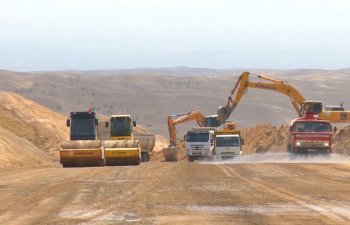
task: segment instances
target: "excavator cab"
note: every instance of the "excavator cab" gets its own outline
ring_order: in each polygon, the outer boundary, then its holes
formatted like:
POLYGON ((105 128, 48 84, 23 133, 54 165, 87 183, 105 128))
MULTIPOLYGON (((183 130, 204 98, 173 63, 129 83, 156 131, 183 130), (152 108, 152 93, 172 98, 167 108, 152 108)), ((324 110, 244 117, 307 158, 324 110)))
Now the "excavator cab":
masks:
POLYGON ((319 101, 304 101, 301 107, 301 115, 306 115, 306 113, 312 113, 313 115, 317 115, 321 113, 323 108, 322 103, 319 101))
POLYGON ((219 120, 217 115, 211 115, 209 116, 205 116, 205 127, 219 127, 221 124, 219 120))

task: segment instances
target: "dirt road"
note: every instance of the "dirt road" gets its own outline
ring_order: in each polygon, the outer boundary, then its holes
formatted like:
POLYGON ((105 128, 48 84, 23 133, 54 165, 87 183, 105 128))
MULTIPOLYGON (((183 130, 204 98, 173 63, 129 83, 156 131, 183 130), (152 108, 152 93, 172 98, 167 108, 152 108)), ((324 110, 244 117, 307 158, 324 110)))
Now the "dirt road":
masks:
POLYGON ((0 224, 215 224, 350 224, 350 162, 332 163, 239 163, 217 164, 190 163, 185 161, 174 163, 152 162, 130 167, 73 168, 47 167, 11 168, 0 169, 0 224))

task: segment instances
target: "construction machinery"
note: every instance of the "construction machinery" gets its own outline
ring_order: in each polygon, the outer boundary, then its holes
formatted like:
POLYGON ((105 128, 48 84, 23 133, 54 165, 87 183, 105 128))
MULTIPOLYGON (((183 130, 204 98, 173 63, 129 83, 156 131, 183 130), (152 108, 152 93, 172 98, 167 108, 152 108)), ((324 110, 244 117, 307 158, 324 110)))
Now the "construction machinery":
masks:
POLYGON ((150 159, 150 154, 155 146, 155 142, 156 136, 153 134, 148 133, 138 134, 134 133, 134 139, 139 141, 141 149, 141 161, 144 162, 148 162, 150 159))
POLYGON ((191 129, 193 130, 188 131, 184 138, 186 142, 185 146, 186 150, 186 155, 188 159, 188 161, 193 162, 194 160, 203 159, 211 160, 213 157, 214 144, 213 141, 213 135, 217 128, 213 127, 198 127, 196 128, 191 129))
POLYGON ((176 141, 176 132, 177 134, 176 125, 178 124, 190 121, 196 121, 199 126, 202 127, 216 127, 220 126, 220 124, 218 120, 216 115, 210 116, 205 116, 200 112, 196 110, 192 110, 192 111, 186 113, 168 116, 167 121, 168 125, 168 129, 170 138, 170 142, 169 146, 163 149, 163 155, 166 161, 177 161, 178 159, 177 154, 179 149, 178 148, 176 141), (173 117, 177 117, 174 121, 173 117))
POLYGON ((238 104, 243 96, 247 91, 248 88, 254 88, 278 92, 283 94, 289 97, 293 106, 299 117, 303 117, 307 113, 311 113, 318 116, 321 119, 330 121, 332 123, 346 123, 350 122, 350 111, 345 111, 342 105, 339 107, 327 107, 327 105, 323 111, 323 104, 319 101, 307 101, 300 93, 296 88, 286 82, 271 78, 266 76, 254 74, 249 72, 243 72, 234 86, 228 99, 226 106, 220 106, 217 111, 219 120, 222 124, 227 120, 238 104), (250 81, 248 77, 253 76, 259 78, 266 82, 260 82, 250 81))
POLYGON ((133 127, 136 126, 136 122, 132 120, 130 115, 111 115, 110 121, 105 123, 105 127, 110 127, 110 140, 105 140, 103 141, 105 160, 105 165, 117 165, 132 164, 136 165, 140 164, 141 160, 141 149, 139 141, 134 139, 133 131, 133 127))
POLYGON ((242 155, 242 145, 244 145, 244 139, 241 138, 241 134, 240 131, 236 130, 223 130, 221 131, 215 131, 213 135, 214 141, 214 160, 219 160, 232 159, 236 157, 238 157, 242 155))
POLYGON ((289 126, 289 132, 288 139, 287 152, 292 153, 307 153, 311 152, 324 154, 328 154, 332 152, 331 146, 332 142, 332 126, 328 120, 322 120, 316 117, 312 113, 308 113, 303 117, 292 120, 289 126))
POLYGON ((97 140, 97 130, 98 120, 95 112, 89 111, 87 112, 71 112, 70 117, 67 121, 67 126, 70 127, 70 141, 65 142, 60 149, 60 162, 64 167, 83 166, 104 166, 104 151, 103 146, 101 140, 97 140))

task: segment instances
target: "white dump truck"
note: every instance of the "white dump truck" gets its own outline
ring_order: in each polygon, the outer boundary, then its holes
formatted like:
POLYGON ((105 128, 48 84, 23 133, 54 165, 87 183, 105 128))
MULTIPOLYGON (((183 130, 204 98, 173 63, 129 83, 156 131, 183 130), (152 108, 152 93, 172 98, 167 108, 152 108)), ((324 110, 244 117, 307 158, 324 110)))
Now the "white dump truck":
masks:
POLYGON ((189 161, 193 161, 199 159, 212 159, 213 155, 214 143, 213 137, 215 129, 217 128, 206 127, 202 127, 200 128, 194 128, 185 135, 186 145, 186 155, 189 161))
POLYGON ((241 136, 240 131, 236 130, 232 130, 234 131, 215 131, 213 137, 214 135, 214 160, 219 160, 230 159, 241 156, 242 154, 242 146, 244 143, 244 139, 241 138, 241 136))

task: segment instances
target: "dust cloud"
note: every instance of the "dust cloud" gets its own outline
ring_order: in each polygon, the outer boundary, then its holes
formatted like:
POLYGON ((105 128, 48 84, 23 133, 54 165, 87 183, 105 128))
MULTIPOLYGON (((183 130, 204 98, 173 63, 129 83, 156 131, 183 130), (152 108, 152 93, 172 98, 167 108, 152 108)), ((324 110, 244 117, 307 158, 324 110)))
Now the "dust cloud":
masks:
POLYGON ((233 159, 220 161, 213 161, 199 162, 205 164, 225 164, 246 163, 335 163, 350 164, 350 157, 348 156, 337 154, 322 155, 320 154, 301 154, 279 153, 264 153, 260 154, 256 154, 244 156, 237 157, 233 159))

